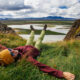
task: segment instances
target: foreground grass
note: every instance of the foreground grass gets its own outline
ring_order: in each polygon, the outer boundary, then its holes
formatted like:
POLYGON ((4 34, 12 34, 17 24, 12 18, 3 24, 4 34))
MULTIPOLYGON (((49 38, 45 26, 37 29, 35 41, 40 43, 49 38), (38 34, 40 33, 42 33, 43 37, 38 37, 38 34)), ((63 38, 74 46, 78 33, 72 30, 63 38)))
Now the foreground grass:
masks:
MULTIPOLYGON (((25 29, 14 29, 18 31, 16 32, 19 34, 30 34, 31 32, 31 30, 25 29)), ((55 32, 48 30, 46 31, 46 35, 66 35, 63 33, 55 32)), ((42 30, 35 30, 35 34, 39 35, 40 34, 42 30)))
MULTIPOLYGON (((80 78, 80 41, 73 41, 73 40, 69 42, 64 42, 50 43, 43 44, 41 47, 42 47, 42 51, 40 57, 37 58, 38 61, 48 65, 52 67, 53 68, 58 69, 64 71, 68 71, 74 73, 76 75, 76 79, 74 80, 79 80, 80 78)), ((21 61, 21 62, 14 63, 6 67, 0 67, 0 80, 60 80, 52 76, 50 76, 40 71, 39 71, 37 67, 32 65, 29 63, 25 61, 21 61)), ((13 37, 14 39, 11 38, 11 35, 6 36, 8 35, 4 36, 7 38, 4 38, 1 40, 3 42, 0 42, 0 44, 4 44, 5 46, 13 48, 18 46, 23 45, 27 42, 26 41, 18 37, 17 38, 18 41, 16 43, 16 36, 13 37), (7 42, 7 39, 8 39, 13 42, 13 46, 11 43, 7 42), (4 43, 6 42, 6 44, 4 43), (4 41, 5 39, 5 42, 4 41), (15 45, 17 46, 14 46, 15 45)), ((0 38, 2 38, 1 36, 3 35, 0 35, 0 38)))

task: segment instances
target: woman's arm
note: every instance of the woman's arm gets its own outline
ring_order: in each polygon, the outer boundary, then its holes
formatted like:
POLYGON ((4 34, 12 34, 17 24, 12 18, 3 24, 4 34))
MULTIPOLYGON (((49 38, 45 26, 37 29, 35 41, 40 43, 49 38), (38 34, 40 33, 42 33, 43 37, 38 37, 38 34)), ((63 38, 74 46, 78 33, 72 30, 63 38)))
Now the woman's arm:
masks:
POLYGON ((27 62, 28 61, 37 66, 40 70, 41 71, 42 71, 49 74, 50 75, 54 76, 58 78, 62 78, 60 79, 65 78, 63 76, 63 72, 52 68, 48 66, 37 61, 30 56, 27 58, 27 62))
POLYGON ((34 59, 32 58, 34 57, 29 56, 27 60, 28 61, 35 65, 42 71, 46 73, 48 73, 48 74, 61 79, 65 78, 67 80, 74 80, 75 79, 75 75, 69 72, 63 72, 52 68, 46 65, 39 62, 34 59))

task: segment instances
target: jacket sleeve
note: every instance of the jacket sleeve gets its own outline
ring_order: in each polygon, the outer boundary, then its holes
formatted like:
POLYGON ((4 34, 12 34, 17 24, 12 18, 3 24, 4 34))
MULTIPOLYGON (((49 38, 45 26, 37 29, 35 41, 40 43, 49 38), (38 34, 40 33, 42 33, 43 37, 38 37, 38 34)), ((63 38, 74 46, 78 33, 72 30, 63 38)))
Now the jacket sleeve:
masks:
POLYGON ((37 66, 40 70, 41 71, 42 71, 49 74, 50 75, 54 76, 61 79, 63 78, 63 72, 52 68, 48 66, 37 61, 32 57, 28 57, 27 61, 28 61, 37 66))
POLYGON ((8 48, 0 44, 0 51, 6 49, 8 48))

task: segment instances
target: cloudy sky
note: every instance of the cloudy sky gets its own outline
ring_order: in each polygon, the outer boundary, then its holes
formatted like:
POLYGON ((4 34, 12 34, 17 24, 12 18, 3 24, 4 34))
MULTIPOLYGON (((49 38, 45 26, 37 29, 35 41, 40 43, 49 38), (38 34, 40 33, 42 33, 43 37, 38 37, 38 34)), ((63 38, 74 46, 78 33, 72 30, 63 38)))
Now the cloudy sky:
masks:
POLYGON ((55 16, 67 17, 74 18, 80 18, 80 0, 0 0, 0 18, 25 18, 40 17, 55 16))

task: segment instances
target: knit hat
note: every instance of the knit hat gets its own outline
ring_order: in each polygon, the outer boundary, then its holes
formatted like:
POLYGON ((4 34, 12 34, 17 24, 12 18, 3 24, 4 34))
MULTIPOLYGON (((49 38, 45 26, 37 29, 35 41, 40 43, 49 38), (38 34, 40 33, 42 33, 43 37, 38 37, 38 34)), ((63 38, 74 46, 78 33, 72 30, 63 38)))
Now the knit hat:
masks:
POLYGON ((0 52, 0 61, 1 61, 5 64, 9 64, 14 62, 14 59, 11 55, 9 50, 7 49, 6 49, 0 52))

